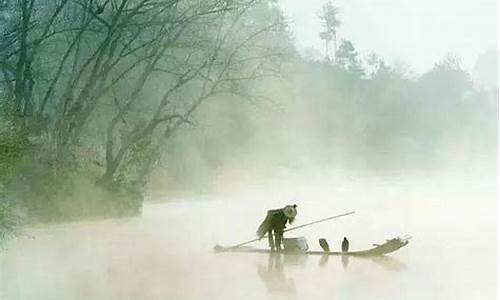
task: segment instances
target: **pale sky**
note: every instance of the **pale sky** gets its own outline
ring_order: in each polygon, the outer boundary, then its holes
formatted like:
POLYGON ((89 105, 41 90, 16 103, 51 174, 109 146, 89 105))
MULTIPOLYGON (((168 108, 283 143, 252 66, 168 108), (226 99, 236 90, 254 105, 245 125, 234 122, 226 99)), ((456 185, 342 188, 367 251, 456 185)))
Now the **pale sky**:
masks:
MULTIPOLYGON (((461 57, 465 68, 472 69, 478 55, 497 45, 497 0, 342 0, 338 0, 333 3, 340 8, 339 14, 342 24, 339 30, 339 37, 350 39, 361 53, 375 52, 391 63, 407 62, 413 70, 419 73, 431 67, 448 53, 452 53, 461 57)), ((314 48, 323 53, 324 45, 317 34, 321 29, 317 14, 326 0, 279 0, 280 5, 291 20, 297 46, 302 50, 314 48)))

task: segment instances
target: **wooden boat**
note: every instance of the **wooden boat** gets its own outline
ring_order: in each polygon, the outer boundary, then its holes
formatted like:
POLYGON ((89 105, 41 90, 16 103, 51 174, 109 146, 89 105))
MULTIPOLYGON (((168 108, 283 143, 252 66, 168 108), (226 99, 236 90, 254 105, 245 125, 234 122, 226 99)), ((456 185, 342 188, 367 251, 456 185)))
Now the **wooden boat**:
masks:
MULTIPOLYGON (((369 257, 372 256, 380 256, 394 252, 407 245, 409 242, 410 237, 403 238, 397 237, 398 238, 391 239, 382 244, 373 244, 374 247, 370 249, 359 251, 342 252, 330 251, 307 251, 303 252, 293 251, 285 251, 280 253, 291 255, 332 255, 355 256, 369 257)), ((233 253, 273 253, 268 249, 261 249, 250 247, 223 247, 218 245, 214 247, 214 251, 218 253, 230 252, 233 253)))

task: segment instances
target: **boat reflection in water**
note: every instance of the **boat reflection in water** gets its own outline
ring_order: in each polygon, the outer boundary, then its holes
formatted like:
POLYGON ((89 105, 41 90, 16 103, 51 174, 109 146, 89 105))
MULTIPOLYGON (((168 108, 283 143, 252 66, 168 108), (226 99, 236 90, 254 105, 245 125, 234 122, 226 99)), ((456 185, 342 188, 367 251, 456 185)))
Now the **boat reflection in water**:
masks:
MULTIPOLYGON (((330 259, 330 255, 325 255, 323 256, 322 256, 319 262, 319 266, 322 267, 326 267, 328 264, 330 259)), ((345 270, 348 266, 349 262, 349 256, 345 255, 342 255, 341 258, 342 265, 345 270)))
MULTIPOLYGON (((347 269, 349 264, 351 260, 356 260, 371 261, 385 269, 386 271, 397 272, 403 271, 406 269, 406 265, 399 260, 395 257, 387 256, 361 257, 355 257, 347 255, 342 255, 341 258, 342 265, 344 269, 347 269)), ((326 266, 328 262, 328 255, 324 255, 320 261, 320 266, 326 266)))
MULTIPOLYGON (((287 274, 287 267, 305 267, 309 256, 305 255, 269 253, 267 266, 260 264, 257 265, 258 274, 266 286, 268 293, 285 295, 294 299, 296 295, 296 289, 295 280, 287 274)), ((344 270, 346 270, 351 262, 362 261, 372 262, 386 270, 392 272, 400 272, 406 270, 406 265, 396 258, 389 256, 363 257, 358 257, 346 255, 340 255, 340 261, 344 270)), ((319 267, 332 267, 339 262, 339 258, 329 255, 325 255, 320 258, 319 263, 319 267)))
POLYGON ((387 256, 375 256, 377 257, 372 257, 369 259, 384 268, 385 270, 395 272, 400 272, 406 270, 406 266, 405 264, 395 257, 387 256))

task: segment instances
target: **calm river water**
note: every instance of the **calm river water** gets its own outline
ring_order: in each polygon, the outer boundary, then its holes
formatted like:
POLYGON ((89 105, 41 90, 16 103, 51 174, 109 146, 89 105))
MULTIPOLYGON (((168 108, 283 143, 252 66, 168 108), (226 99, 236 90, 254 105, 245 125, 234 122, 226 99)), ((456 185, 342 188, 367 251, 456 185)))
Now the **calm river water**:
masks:
MULTIPOLYGON (((497 280, 496 179, 494 174, 465 172, 457 179, 457 172, 363 176, 331 175, 326 181, 323 174, 311 174, 305 179, 282 176, 275 182, 255 182, 230 189, 222 189, 196 199, 188 197, 171 200, 156 199, 146 203, 141 217, 45 225, 26 228, 22 236, 9 242, 0 256, 0 299, 5 300, 163 299, 168 300, 213 299, 399 299, 497 299, 497 280), (211 250, 215 244, 228 245, 252 238, 267 209, 279 207, 289 203, 297 203, 299 212, 296 225, 356 209, 356 214, 289 233, 289 236, 306 236, 311 249, 319 249, 317 238, 327 238, 332 248, 338 249, 343 236, 348 236, 353 250, 368 248, 387 239, 408 234, 413 237, 409 245, 386 257, 373 259, 330 257, 327 261, 318 256, 272 256, 261 254, 216 254, 211 250)), ((264 241, 254 246, 266 246, 264 241)))

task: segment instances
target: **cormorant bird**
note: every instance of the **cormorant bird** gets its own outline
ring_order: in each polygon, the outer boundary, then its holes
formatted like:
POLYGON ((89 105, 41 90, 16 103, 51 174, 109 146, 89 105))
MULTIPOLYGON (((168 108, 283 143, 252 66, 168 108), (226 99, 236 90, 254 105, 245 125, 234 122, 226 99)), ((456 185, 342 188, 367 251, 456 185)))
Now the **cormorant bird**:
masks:
POLYGON ((342 247, 342 252, 348 252, 349 248, 349 242, 345 236, 342 242, 341 249, 342 247))
POLYGON ((322 238, 323 239, 319 239, 319 243, 324 252, 330 252, 329 244, 328 243, 326 239, 322 238))

